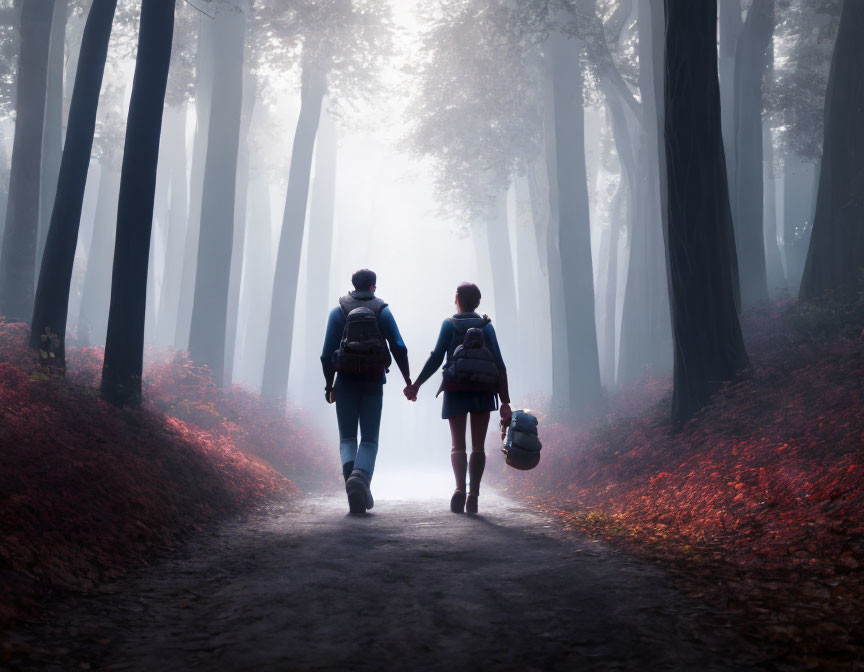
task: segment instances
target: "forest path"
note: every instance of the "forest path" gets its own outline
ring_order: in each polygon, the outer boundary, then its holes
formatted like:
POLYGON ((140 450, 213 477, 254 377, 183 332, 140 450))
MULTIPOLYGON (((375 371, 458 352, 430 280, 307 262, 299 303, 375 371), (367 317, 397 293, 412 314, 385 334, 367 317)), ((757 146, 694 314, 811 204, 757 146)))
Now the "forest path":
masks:
POLYGON ((722 617, 677 593, 663 571, 563 530, 554 520, 486 491, 481 498, 481 516, 455 515, 447 511, 447 501, 382 501, 363 517, 347 516, 344 497, 313 497, 228 522, 191 540, 182 554, 57 608, 44 626, 28 630, 18 642, 35 655, 13 669, 202 670, 578 670, 717 670, 750 669, 722 617))

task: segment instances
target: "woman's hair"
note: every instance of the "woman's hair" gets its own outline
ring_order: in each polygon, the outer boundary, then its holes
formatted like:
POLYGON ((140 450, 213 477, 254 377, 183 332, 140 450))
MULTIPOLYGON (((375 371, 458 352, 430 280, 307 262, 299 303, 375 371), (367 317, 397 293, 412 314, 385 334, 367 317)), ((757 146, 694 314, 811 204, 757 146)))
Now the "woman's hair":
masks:
POLYGON ((457 295, 459 303, 463 311, 468 312, 474 312, 479 305, 481 298, 481 293, 478 287, 474 283, 462 282, 457 288, 457 295))

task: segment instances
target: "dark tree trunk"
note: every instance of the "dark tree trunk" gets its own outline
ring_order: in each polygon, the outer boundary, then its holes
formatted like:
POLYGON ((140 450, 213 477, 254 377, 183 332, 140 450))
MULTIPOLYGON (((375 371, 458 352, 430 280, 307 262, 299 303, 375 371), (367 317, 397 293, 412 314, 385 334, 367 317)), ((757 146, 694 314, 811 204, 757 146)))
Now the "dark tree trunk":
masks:
POLYGON ((127 123, 121 178, 110 307, 101 388, 102 399, 119 406, 140 404, 143 358, 145 307, 148 263, 161 125, 173 36, 175 0, 142 0, 137 56, 127 123))
POLYGON ((189 209, 178 310, 175 347, 182 350, 188 349, 195 287, 205 165, 207 150, 214 78, 213 65, 213 21, 206 16, 201 16, 200 21, 196 67, 195 103, 196 117, 196 129, 192 154, 189 197, 189 209))
POLYGON ((589 209, 584 144, 584 120, 579 46, 575 41, 562 36, 552 38, 551 70, 553 87, 555 146, 550 158, 556 169, 550 175, 550 193, 555 193, 557 202, 552 209, 557 216, 557 246, 563 290, 563 310, 566 327, 568 396, 567 408, 583 413, 593 407, 601 396, 601 390, 595 319, 595 305, 590 237, 589 209))
POLYGON ((805 299, 816 299, 827 290, 836 290, 853 283, 864 264, 864 3, 857 0, 844 0, 826 93, 824 147, 813 228, 799 295, 805 299))
MULTIPOLYGON (((320 344, 333 298, 330 294, 329 284, 332 260, 332 242, 335 211, 337 144, 336 126, 334 120, 326 113, 322 115, 315 148, 315 170, 311 194, 307 256, 307 287, 306 291, 307 311, 306 339, 307 350, 314 351, 320 344)), ((309 378, 306 382, 310 389, 317 386, 320 379, 320 370, 308 366, 309 378)))
POLYGON ((184 248, 188 224, 188 183, 186 149, 186 129, 187 109, 186 105, 166 109, 163 130, 166 150, 173 151, 170 160, 168 229, 167 233, 165 265, 160 295, 156 342, 163 346, 172 347, 175 341, 181 279, 183 274, 184 248))
POLYGON ((198 257, 189 345, 191 359, 208 365, 218 385, 223 382, 230 275, 234 229, 237 167, 242 106, 245 18, 243 13, 222 10, 216 16, 214 30, 214 71, 219 75, 214 78, 212 104, 202 197, 198 257))
POLYGON ((286 396, 290 365, 299 267, 309 189, 313 152, 326 84, 324 75, 304 66, 301 94, 301 106, 292 151, 285 207, 276 263, 264 370, 262 382, 262 395, 269 398, 280 399, 286 396))
POLYGON ((668 177, 668 258, 670 267, 672 319, 675 350, 673 419, 680 422, 686 421, 704 406, 709 397, 722 381, 732 379, 747 360, 734 300, 735 247, 728 194, 720 116, 720 107, 715 40, 717 9, 715 0, 666 0, 665 137, 668 177))
POLYGON ((718 41, 719 61, 718 65, 721 108, 722 133, 726 157, 727 180, 729 184, 730 192, 729 197, 733 212, 735 211, 735 196, 734 189, 736 185, 735 173, 736 167, 735 154, 736 150, 735 111, 736 94, 735 77, 736 51, 743 27, 741 0, 719 0, 718 41))
POLYGON ((10 320, 25 321, 32 316, 34 296, 37 233, 39 220, 41 161, 51 31, 54 5, 54 0, 32 0, 23 4, 21 12, 20 45, 16 85, 16 119, 6 218, 0 262, 0 314, 10 320))
POLYGON ((735 175, 733 220, 737 247, 742 307, 767 299, 767 279, 763 227, 763 143, 762 132, 763 92, 762 82, 768 65, 767 52, 773 35, 774 15, 774 0, 753 0, 737 48, 735 60, 734 126, 735 130, 735 175))
POLYGON ((42 347, 42 337, 49 331, 59 338, 59 348, 55 353, 57 366, 65 369, 65 337, 71 280, 94 134, 99 97, 117 0, 93 0, 85 27, 70 109, 67 138, 63 152, 55 198, 38 283, 31 326, 30 346, 38 349, 42 347))
POLYGON ((65 46, 67 15, 67 0, 55 0, 54 16, 51 33, 43 139, 40 190, 40 212, 36 259, 36 271, 37 279, 42 258, 56 194, 63 146, 63 105, 65 46))
POLYGON ((234 227, 228 309, 226 325, 225 372, 223 377, 225 386, 230 386, 233 381, 233 373, 236 357, 239 308, 241 287, 246 257, 245 243, 246 237, 249 185, 250 179, 249 134, 256 103, 257 89, 254 77, 247 68, 244 75, 243 96, 243 107, 239 146, 237 176, 237 193, 235 206, 234 227))
POLYGON ((654 56, 655 50, 659 51, 662 66, 663 35, 662 30, 662 5, 659 38, 649 3, 642 1, 638 6, 639 40, 639 86, 642 104, 642 123, 638 143, 635 175, 635 207, 631 221, 629 265, 623 305, 618 366, 618 383, 623 385, 649 374, 658 375, 672 368, 672 343, 663 235, 658 156, 659 152, 657 87, 662 87, 662 70, 657 70, 654 56))
POLYGON ((120 181, 119 170, 107 161, 101 164, 96 209, 94 217, 93 230, 88 253, 78 323, 79 340, 93 345, 104 344, 107 328, 108 307, 110 300, 111 272, 117 217, 117 210, 120 181))

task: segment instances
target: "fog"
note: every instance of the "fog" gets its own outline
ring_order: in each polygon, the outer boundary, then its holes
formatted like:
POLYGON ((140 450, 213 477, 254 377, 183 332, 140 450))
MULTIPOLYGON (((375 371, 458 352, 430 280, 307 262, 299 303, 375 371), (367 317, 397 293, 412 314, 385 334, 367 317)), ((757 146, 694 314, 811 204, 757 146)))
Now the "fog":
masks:
MULTIPOLYGON (((682 371, 688 337, 669 315, 691 282, 682 282, 673 245, 677 214, 667 210, 667 188, 664 80, 662 3, 627 0, 543 3, 332 0, 293 4, 240 0, 178 2, 171 32, 151 38, 138 31, 140 4, 121 0, 116 8, 69 0, 52 15, 20 17, 60 36, 17 62, 15 41, 2 54, 2 153, 8 213, 3 249, 2 312, 29 320, 38 277, 44 301, 36 303, 37 327, 66 334, 70 344, 100 346, 112 340, 133 343, 112 366, 130 381, 116 401, 140 393, 140 347, 149 359, 174 349, 209 367, 217 384, 242 386, 310 415, 336 446, 335 410, 324 402, 320 359, 327 313, 350 288, 351 273, 365 267, 378 273, 378 295, 390 305, 409 352, 415 377, 435 343, 441 321, 454 312, 454 288, 463 280, 478 284, 483 296, 479 311, 492 317, 507 367, 513 407, 540 406, 553 417, 594 413, 607 396, 638 380, 682 371), (16 147, 41 135, 47 179, 59 172, 59 149, 47 141, 54 133, 93 141, 75 156, 90 163, 83 192, 59 189, 53 216, 75 220, 47 244, 45 278, 38 276, 50 210, 51 178, 35 190, 19 177, 34 158, 16 147), (137 86, 160 84, 157 60, 135 63, 139 44, 165 57, 163 115, 146 128, 161 135, 152 199, 141 209, 125 199, 121 182, 149 185, 147 155, 157 148, 132 126, 137 86), (18 67, 45 75, 44 91, 9 88, 18 67), (91 119, 72 100, 82 71, 99 99, 89 99, 91 119), (61 120, 32 124, 26 106, 62 109, 61 120), (114 246, 136 221, 136 239, 114 246), (94 24, 107 7, 101 35, 94 24)), ((697 91, 722 120, 722 145, 705 148, 706 163, 723 162, 728 198, 716 213, 720 243, 701 261, 686 250, 689 265, 738 270, 706 285, 706 322, 693 329, 715 331, 711 302, 728 318, 732 304, 745 309, 810 285, 805 267, 819 184, 824 100, 840 13, 840 3, 723 0, 718 7, 718 101, 711 87, 697 91)), ((433 377, 413 404, 401 395, 403 383, 394 363, 385 390, 380 453, 381 477, 423 467, 446 470, 449 439, 433 377)))

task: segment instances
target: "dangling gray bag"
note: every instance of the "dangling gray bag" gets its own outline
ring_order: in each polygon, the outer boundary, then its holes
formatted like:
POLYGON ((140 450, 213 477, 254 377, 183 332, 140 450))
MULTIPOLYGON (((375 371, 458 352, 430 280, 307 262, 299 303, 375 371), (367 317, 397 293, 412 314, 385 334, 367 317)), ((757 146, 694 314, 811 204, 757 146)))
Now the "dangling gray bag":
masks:
POLYGON ((517 410, 513 412, 510 424, 508 425, 502 448, 508 465, 519 470, 530 470, 538 465, 540 458, 540 451, 542 447, 537 431, 538 421, 535 416, 524 410, 517 410))

